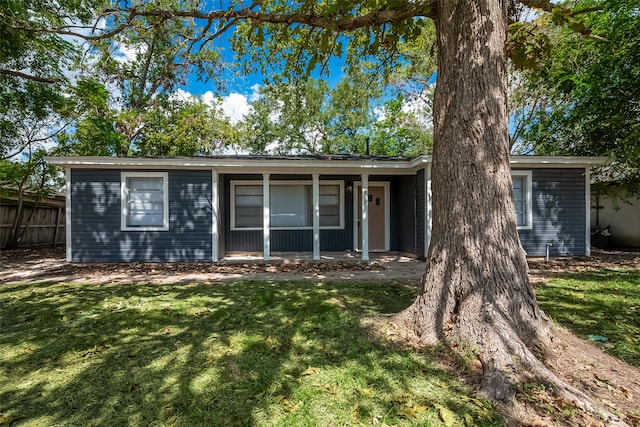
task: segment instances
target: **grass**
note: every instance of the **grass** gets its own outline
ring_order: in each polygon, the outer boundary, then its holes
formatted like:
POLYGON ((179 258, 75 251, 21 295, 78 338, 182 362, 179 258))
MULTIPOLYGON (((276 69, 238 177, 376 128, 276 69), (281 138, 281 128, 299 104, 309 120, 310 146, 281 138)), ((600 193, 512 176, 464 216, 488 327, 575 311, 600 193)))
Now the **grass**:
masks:
POLYGON ((371 284, 273 283, 269 282, 201 283, 178 285, 142 284, 92 284, 44 282, 3 285, 0 289, 0 422, 26 426, 55 425, 251 426, 382 425, 501 425, 501 418, 492 407, 435 364, 428 353, 393 349, 371 337, 359 323, 363 315, 396 312, 411 303, 417 289, 401 283, 371 284))
POLYGON ((640 366, 640 271, 631 269, 612 270, 608 269, 565 275, 549 280, 547 284, 536 289, 539 304, 553 320, 585 339, 590 335, 606 337, 608 341, 602 345, 608 352, 633 365, 640 366))

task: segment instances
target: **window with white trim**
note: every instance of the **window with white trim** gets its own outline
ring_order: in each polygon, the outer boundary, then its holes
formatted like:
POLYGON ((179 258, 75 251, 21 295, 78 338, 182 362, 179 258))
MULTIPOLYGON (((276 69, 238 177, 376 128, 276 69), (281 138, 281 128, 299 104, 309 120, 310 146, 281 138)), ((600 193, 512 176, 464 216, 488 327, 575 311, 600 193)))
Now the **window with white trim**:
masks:
MULTIPOLYGON (((313 227, 313 188, 311 182, 270 181, 270 225, 272 229, 309 229, 313 227)), ((263 210, 262 181, 231 181, 231 229, 262 229, 263 219, 263 210)), ((319 189, 320 229, 333 229, 344 228, 343 204, 344 194, 344 183, 340 181, 320 181, 319 189)))
POLYGON ((532 229, 532 171, 512 171, 512 176, 515 212, 518 229, 532 229))
POLYGON ((169 229, 168 206, 168 172, 121 172, 121 229, 127 231, 165 231, 169 229))

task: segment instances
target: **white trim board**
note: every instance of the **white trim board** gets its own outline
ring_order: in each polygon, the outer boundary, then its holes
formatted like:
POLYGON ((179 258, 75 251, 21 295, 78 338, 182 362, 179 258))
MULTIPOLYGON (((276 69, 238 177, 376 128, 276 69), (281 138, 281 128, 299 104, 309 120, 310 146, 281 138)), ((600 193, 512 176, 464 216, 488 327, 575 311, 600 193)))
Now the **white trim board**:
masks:
POLYGON ((65 169, 66 190, 65 207, 65 233, 66 255, 66 262, 72 262, 72 239, 71 235, 72 213, 72 191, 71 170, 70 166, 65 169))
MULTIPOLYGON (((340 159, 299 157, 292 156, 258 158, 250 156, 240 156, 155 158, 90 156, 66 157, 47 156, 46 161, 53 165, 77 168, 127 168, 150 169, 154 168, 173 169, 179 168, 202 169, 216 169, 221 173, 252 173, 293 174, 297 173, 310 174, 334 174, 401 175, 410 171, 414 172, 432 163, 432 156, 423 155, 412 159, 404 158, 352 158, 344 157, 340 159)), ((579 168, 602 165, 611 161, 608 157, 552 156, 510 156, 510 164, 515 167, 520 166, 534 168, 554 168, 558 167, 579 168)))
POLYGON ((220 216, 219 192, 218 191, 219 175, 217 170, 213 169, 211 178, 211 210, 212 216, 211 251, 211 258, 213 262, 219 261, 219 238, 220 232, 219 228, 220 222, 219 220, 220 216))

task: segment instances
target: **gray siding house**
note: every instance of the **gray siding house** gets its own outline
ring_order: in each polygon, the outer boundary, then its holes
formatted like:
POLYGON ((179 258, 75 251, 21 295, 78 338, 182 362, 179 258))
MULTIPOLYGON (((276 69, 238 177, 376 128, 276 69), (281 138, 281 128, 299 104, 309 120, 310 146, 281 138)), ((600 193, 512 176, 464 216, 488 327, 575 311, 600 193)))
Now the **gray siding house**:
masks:
MULTIPOLYGON (((319 260, 323 252, 357 251, 365 261, 371 252, 394 252, 424 257, 428 249, 431 232, 431 156, 421 156, 417 158, 327 155, 323 156, 232 156, 176 158, 50 157, 48 163, 65 167, 67 180, 66 215, 67 262, 127 262, 132 261, 177 262, 216 261, 236 253, 256 254, 267 261, 273 254, 306 253, 319 260)), ((590 255, 589 171, 591 167, 604 163, 602 158, 514 156, 511 160, 517 223, 523 246, 529 256, 544 256, 548 248, 552 256, 590 255)))

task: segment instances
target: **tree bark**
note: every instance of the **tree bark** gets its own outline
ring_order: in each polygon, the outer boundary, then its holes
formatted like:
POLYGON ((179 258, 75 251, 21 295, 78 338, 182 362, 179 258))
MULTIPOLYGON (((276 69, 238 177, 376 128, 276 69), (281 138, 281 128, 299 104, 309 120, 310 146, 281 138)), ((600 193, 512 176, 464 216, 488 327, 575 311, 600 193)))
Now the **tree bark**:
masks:
POLYGON ((545 349, 551 340, 549 321, 539 308, 528 275, 526 256, 518 236, 510 171, 507 102, 507 61, 505 49, 508 0, 437 0, 434 20, 437 28, 438 68, 437 84, 434 96, 434 145, 432 175, 432 235, 421 293, 410 307, 396 316, 394 320, 404 325, 424 344, 442 343, 463 353, 473 353, 483 366, 482 389, 489 398, 513 403, 518 383, 532 379, 546 384, 558 395, 591 412, 600 413, 614 425, 624 425, 617 417, 601 409, 585 394, 561 380, 543 364, 545 349))
POLYGON ((507 61, 505 47, 507 24, 507 0, 438 0, 435 8, 438 50, 438 72, 434 103, 434 146, 432 176, 433 208, 432 236, 421 293, 410 307, 396 316, 394 320, 403 325, 425 344, 443 343, 463 353, 473 353, 481 363, 483 371, 482 388, 490 398, 510 402, 514 400, 517 382, 533 379, 550 385, 556 393, 591 411, 603 412, 584 394, 560 380, 542 362, 545 348, 551 339, 548 320, 539 308, 529 279, 526 257, 518 236, 510 172, 507 103, 507 61))

